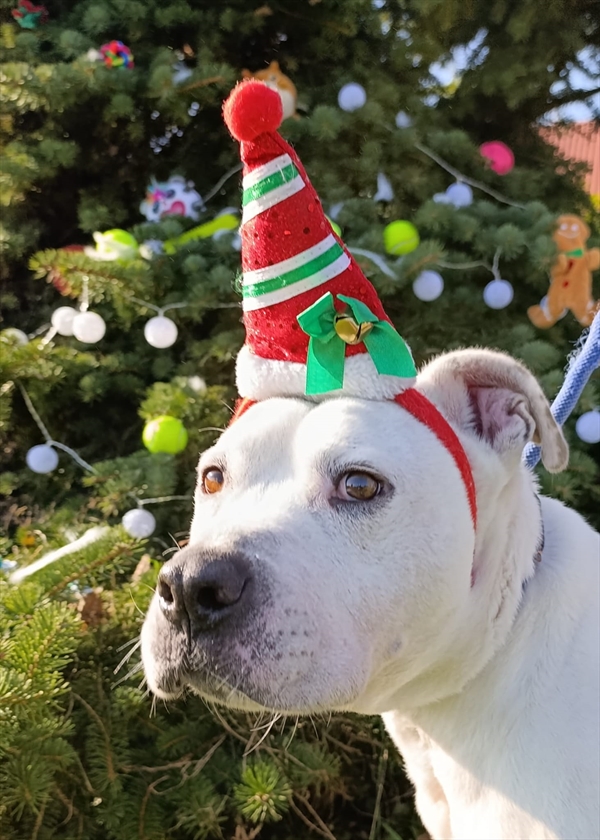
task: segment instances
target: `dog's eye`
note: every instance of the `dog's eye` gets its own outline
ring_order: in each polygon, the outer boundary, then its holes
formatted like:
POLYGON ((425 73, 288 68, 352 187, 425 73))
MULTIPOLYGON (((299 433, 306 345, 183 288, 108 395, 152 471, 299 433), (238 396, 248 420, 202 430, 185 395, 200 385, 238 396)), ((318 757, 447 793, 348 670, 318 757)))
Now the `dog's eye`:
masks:
POLYGON ((352 472, 345 475, 340 482, 339 490, 342 498, 361 501, 367 501, 376 497, 381 492, 381 483, 375 478, 368 473, 358 472, 352 472))
POLYGON ((202 479, 203 491, 208 494, 214 494, 219 492, 222 490, 224 482, 224 475, 221 469, 215 467, 211 467, 204 471, 202 479))

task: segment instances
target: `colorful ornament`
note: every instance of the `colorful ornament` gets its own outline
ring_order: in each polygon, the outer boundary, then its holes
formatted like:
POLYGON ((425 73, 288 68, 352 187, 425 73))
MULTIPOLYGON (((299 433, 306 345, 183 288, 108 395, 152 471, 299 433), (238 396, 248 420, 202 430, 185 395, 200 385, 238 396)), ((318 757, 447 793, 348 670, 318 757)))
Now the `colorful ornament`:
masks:
POLYGON ((595 313, 600 307, 600 302, 595 301, 592 296, 592 272, 600 267, 600 248, 587 249, 586 244, 590 234, 590 227, 579 217, 571 213, 559 216, 553 238, 559 253, 550 273, 551 281, 545 300, 529 308, 527 312, 529 318, 536 327, 545 329, 554 325, 564 314, 566 310, 570 310, 582 326, 590 326, 595 313))
POLYGON ((199 216, 199 212, 204 209, 204 203, 199 193, 195 190, 193 182, 187 181, 181 176, 172 176, 167 182, 157 182, 153 180, 148 189, 145 200, 140 203, 140 211, 149 222, 156 222, 168 215, 181 216, 196 220, 199 216))
POLYGON ((484 301, 490 308, 499 310, 507 307, 511 302, 514 295, 514 291, 510 282, 500 278, 496 278, 488 283, 484 289, 483 296, 484 301))
POLYGON ((447 202, 458 208, 470 206, 473 201, 473 193, 471 187, 467 184, 462 182, 458 182, 449 186, 446 191, 447 202))
POLYGON ((29 449, 26 455, 26 462, 28 467, 34 472, 40 474, 46 474, 51 472, 58 466, 59 460, 57 452, 50 445, 44 444, 33 446, 29 449))
POLYGON ((413 284, 413 292, 418 299, 426 302, 430 302, 436 299, 442 294, 444 287, 444 281, 441 275, 437 272, 433 270, 424 270, 418 276, 413 284))
POLYGON ((152 513, 142 508, 135 508, 126 512, 122 518, 122 526, 129 535, 137 539, 143 539, 149 537, 155 531, 156 525, 156 520, 152 513))
POLYGON ((167 240, 163 244, 163 249, 166 254, 172 254, 176 252, 177 248, 195 240, 208 238, 217 236, 220 234, 237 229, 239 225, 239 219, 234 215, 230 213, 223 213, 212 220, 189 230, 177 237, 167 240))
POLYGON ((106 330, 106 325, 103 319, 99 314, 92 311, 86 311, 84 312, 78 312, 74 317, 72 323, 73 336, 78 340, 84 343, 93 344, 98 342, 104 337, 106 330))
POLYGON ((590 444, 595 444, 600 443, 600 410, 596 409, 582 414, 578 419, 576 423, 576 433, 583 442, 590 444))
POLYGON ((281 72, 279 65, 277 61, 272 61, 267 68, 253 73, 245 69, 241 72, 244 79, 254 78, 261 81, 279 94, 281 100, 283 112, 283 120, 291 117, 298 118, 296 110, 297 104, 297 90, 290 78, 281 72))
POLYGON ((29 342, 29 338, 25 332, 17 328, 10 327, 3 330, 0 334, 0 339, 5 343, 13 345, 24 345, 29 342))
POLYGON ((178 331, 176 324, 170 319, 162 315, 157 315, 149 320, 145 325, 144 330, 144 335, 148 343, 155 348, 162 349, 172 346, 177 339, 178 331))
POLYGON ((393 188, 389 180, 384 173, 380 172, 377 176, 377 191, 373 198, 374 201, 383 201, 388 202, 393 200, 394 196, 393 188))
POLYGON ((48 16, 48 11, 44 5, 37 6, 28 0, 20 0, 17 7, 11 11, 12 16, 21 28, 29 30, 36 29, 39 25, 47 22, 48 16))
POLYGON ((158 453, 177 454, 185 449, 188 439, 188 433, 180 420, 172 416, 163 415, 147 422, 144 428, 142 438, 144 444, 149 451, 154 454, 158 453))
POLYGON ((62 306, 53 312, 51 318, 51 324, 59 335, 66 336, 73 336, 73 321, 79 311, 74 308, 69 306, 62 306))
POLYGON ((136 258, 138 254, 138 245, 137 241, 133 235, 124 230, 118 229, 113 229, 102 233, 98 232, 94 232, 93 237, 96 244, 95 248, 87 246, 84 251, 87 256, 100 261, 132 260, 136 258))
POLYGON ((488 160, 491 169, 498 175, 505 175, 513 169, 515 161, 513 152, 508 146, 501 141, 489 141, 481 145, 479 149, 482 156, 488 160))
POLYGON ((383 234, 384 246, 387 253, 395 256, 408 254, 417 248, 420 242, 420 237, 417 229, 411 222, 404 220, 397 220, 388 224, 384 229, 383 234))
POLYGON ((100 47, 100 53, 106 66, 112 68, 117 68, 121 67, 129 69, 134 69, 134 59, 130 49, 122 42, 118 40, 114 40, 105 44, 100 47))
POLYGON ((358 83, 351 82, 343 86, 338 93, 338 104, 341 109, 347 112, 352 112, 359 109, 365 105, 367 98, 365 89, 358 83))
POLYGON ((412 119, 406 112, 401 110, 396 114, 395 121, 396 126, 401 129, 406 129, 412 127, 413 123, 412 119))

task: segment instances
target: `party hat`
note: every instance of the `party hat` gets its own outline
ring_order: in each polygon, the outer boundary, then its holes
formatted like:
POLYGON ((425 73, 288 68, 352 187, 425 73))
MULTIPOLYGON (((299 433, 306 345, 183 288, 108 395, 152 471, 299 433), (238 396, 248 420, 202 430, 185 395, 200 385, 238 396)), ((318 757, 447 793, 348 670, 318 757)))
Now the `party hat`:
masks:
POLYGON ((280 96, 258 80, 247 80, 235 88, 224 105, 224 119, 233 137, 239 141, 243 165, 242 262, 242 293, 246 341, 237 361, 237 383, 241 397, 258 400, 273 396, 351 395, 371 399, 392 399, 414 383, 416 372, 410 350, 387 317, 376 291, 327 220, 318 197, 295 151, 277 132, 283 116, 280 96))

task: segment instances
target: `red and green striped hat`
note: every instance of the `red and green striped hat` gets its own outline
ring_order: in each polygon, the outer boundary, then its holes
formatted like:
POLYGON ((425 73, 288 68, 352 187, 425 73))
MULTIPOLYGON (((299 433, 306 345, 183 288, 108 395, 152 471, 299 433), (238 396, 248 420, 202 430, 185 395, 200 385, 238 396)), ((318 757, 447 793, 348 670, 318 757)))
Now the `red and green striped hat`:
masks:
POLYGON ((242 261, 242 292, 246 342, 237 359, 237 381, 240 395, 257 401, 272 396, 314 396, 331 393, 389 400, 413 384, 416 373, 410 350, 391 323, 375 291, 326 218, 319 199, 301 163, 291 146, 276 132, 283 118, 280 96, 258 80, 246 80, 235 88, 224 105, 224 119, 233 137, 240 141, 243 166, 242 261))

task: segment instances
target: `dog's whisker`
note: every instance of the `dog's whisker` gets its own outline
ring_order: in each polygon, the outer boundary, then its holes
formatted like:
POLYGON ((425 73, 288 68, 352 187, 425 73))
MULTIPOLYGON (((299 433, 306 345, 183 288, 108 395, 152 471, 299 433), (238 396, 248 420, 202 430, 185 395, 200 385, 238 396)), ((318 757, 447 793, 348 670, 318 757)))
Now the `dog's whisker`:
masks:
POLYGON ((141 646, 142 642, 140 637, 136 642, 134 646, 128 651, 115 668, 113 672, 115 676, 141 646))
POLYGON ((296 715, 295 722, 292 731, 291 735, 285 747, 287 751, 290 747, 298 728, 300 715, 296 715))
POLYGON ((143 663, 139 662, 131 668, 128 672, 112 685, 113 689, 117 687, 128 680, 132 676, 140 672, 143 668, 143 663))
POLYGON ((244 751, 244 757, 246 757, 259 748, 262 743, 263 743, 270 733, 274 725, 281 717, 281 713, 275 713, 275 714, 270 722, 267 727, 266 730, 259 740, 251 748, 244 751))

